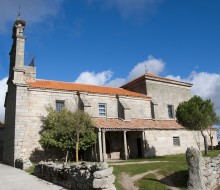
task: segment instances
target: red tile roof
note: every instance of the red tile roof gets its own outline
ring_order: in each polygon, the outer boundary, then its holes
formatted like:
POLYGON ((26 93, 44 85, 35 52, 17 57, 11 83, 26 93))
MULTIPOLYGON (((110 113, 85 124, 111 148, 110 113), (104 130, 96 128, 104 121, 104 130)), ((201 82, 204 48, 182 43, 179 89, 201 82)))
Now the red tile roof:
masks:
POLYGON ((27 82, 30 88, 49 89, 67 91, 77 91, 86 92, 103 94, 118 95, 131 96, 136 97, 147 98, 151 98, 147 96, 139 93, 129 91, 121 88, 117 88, 102 86, 89 85, 85 84, 80 84, 68 82, 53 81, 45 80, 38 80, 34 82, 27 82))
POLYGON ((184 127, 180 125, 174 120, 160 120, 142 119, 133 119, 130 121, 125 121, 120 119, 114 118, 93 118, 93 122, 94 121, 97 128, 116 129, 143 129, 141 130, 146 129, 184 129, 184 127))

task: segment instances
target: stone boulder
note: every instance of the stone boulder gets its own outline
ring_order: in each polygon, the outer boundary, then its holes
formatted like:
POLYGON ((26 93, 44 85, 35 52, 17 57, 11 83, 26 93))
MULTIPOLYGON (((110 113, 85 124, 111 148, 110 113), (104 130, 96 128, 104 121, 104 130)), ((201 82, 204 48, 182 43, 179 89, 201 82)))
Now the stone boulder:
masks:
POLYGON ((201 153, 198 149, 192 148, 187 148, 186 155, 187 162, 188 166, 189 173, 188 186, 188 190, 205 190, 204 180, 202 172, 203 165, 202 164, 202 157, 201 153))

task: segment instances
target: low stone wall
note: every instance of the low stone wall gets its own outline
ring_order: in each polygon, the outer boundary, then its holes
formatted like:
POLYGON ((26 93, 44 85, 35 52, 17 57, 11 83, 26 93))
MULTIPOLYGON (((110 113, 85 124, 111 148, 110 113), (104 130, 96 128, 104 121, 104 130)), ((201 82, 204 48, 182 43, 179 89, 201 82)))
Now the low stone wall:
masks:
POLYGON ((36 176, 43 179, 59 185, 64 187, 68 189, 81 190, 88 190, 92 189, 101 190, 116 190, 115 185, 114 187, 115 176, 111 173, 113 172, 113 168, 112 167, 108 167, 107 163, 99 163, 97 164, 93 163, 89 163, 83 162, 79 164, 66 165, 66 166, 54 163, 55 162, 40 162, 35 168, 34 172, 36 176))
POLYGON ((203 158, 203 171, 204 183, 208 190, 209 189, 216 189, 219 185, 220 187, 220 155, 217 156, 217 157, 210 159, 212 158, 203 158))
POLYGON ((203 158, 200 151, 194 148, 188 148, 186 152, 186 156, 189 170, 188 189, 189 190, 213 190, 217 189, 220 185, 220 155, 214 158, 205 157, 203 158))

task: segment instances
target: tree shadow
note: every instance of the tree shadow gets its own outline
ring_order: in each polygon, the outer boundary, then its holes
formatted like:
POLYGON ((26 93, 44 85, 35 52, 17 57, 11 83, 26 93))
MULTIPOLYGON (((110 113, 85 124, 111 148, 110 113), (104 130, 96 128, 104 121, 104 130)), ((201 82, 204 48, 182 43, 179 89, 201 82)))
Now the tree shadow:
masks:
POLYGON ((32 152, 30 156, 30 158, 29 158, 32 163, 37 163, 41 161, 49 161, 60 162, 64 162, 65 160, 65 156, 62 151, 54 150, 46 150, 35 148, 32 152))
POLYGON ((167 176, 160 179, 158 179, 150 178, 146 176, 144 179, 148 180, 153 181, 159 182, 163 184, 171 187, 186 188, 187 188, 188 172, 188 170, 180 170, 182 171, 175 172, 167 176))
POLYGON ((156 148, 153 146, 150 147, 150 146, 147 140, 144 140, 144 145, 143 149, 144 153, 144 157, 151 158, 157 157, 156 156, 156 148))

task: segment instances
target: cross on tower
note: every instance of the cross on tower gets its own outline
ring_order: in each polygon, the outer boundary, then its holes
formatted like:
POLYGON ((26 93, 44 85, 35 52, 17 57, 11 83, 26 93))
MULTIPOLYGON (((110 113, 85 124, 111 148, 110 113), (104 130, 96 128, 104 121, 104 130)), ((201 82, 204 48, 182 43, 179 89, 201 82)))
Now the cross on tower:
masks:
POLYGON ((18 14, 18 18, 20 18, 21 13, 20 6, 19 4, 19 8, 17 12, 18 14))

